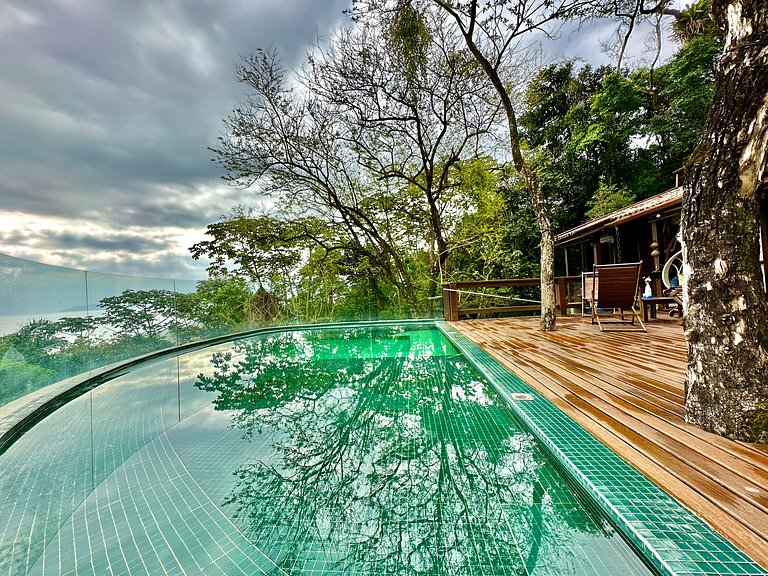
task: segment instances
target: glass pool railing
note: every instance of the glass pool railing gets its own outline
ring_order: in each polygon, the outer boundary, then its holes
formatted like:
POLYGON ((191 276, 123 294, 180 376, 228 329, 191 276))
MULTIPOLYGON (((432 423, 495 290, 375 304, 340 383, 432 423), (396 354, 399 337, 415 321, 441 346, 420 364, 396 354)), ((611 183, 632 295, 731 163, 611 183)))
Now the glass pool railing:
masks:
POLYGON ((128 358, 224 332, 222 325, 207 325, 193 317, 197 281, 134 277, 84 271, 48 265, 0 254, 0 406, 49 384, 128 358))
MULTIPOLYGON (((48 265, 0 254, 0 406, 48 385, 79 374, 85 374, 110 364, 173 346, 272 325, 294 325, 332 322, 378 320, 380 315, 374 309, 356 310, 353 317, 309 317, 300 313, 274 313, 275 304, 269 293, 235 280, 211 280, 201 281, 148 278, 100 273, 48 265)), ((435 299, 432 317, 442 316, 439 300, 435 299)), ((388 314, 386 319, 401 319, 408 316, 388 314)))

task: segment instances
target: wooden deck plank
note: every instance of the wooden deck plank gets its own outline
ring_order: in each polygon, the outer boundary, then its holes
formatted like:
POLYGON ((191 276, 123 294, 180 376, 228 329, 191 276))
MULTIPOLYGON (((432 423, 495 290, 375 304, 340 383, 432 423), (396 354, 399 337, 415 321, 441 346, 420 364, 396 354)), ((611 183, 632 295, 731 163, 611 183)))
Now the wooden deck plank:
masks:
POLYGON ((559 331, 539 333, 537 318, 519 318, 461 321, 452 324, 578 422, 619 455, 708 522, 716 530, 768 569, 768 447, 732 441, 706 432, 683 421, 683 389, 686 367, 686 348, 681 328, 673 323, 650 323, 648 332, 601 332, 585 318, 558 318, 559 331))

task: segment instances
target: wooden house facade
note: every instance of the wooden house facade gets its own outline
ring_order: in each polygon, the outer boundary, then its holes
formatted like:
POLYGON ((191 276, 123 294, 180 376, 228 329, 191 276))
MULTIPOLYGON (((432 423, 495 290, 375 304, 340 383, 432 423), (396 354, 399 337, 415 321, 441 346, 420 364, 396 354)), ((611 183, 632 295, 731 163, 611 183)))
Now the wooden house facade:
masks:
MULTIPOLYGON (((661 271, 665 263, 681 249, 678 238, 683 196, 683 188, 678 179, 675 187, 649 198, 642 200, 556 235, 555 239, 556 247, 562 249, 566 276, 576 275, 592 269, 593 264, 606 264, 642 260, 642 277, 652 277, 652 286, 655 296, 661 293, 661 271)), ((768 264, 765 257, 768 252, 768 233, 766 229, 766 206, 764 202, 760 220, 761 241, 760 258, 764 288, 768 277, 768 264)))

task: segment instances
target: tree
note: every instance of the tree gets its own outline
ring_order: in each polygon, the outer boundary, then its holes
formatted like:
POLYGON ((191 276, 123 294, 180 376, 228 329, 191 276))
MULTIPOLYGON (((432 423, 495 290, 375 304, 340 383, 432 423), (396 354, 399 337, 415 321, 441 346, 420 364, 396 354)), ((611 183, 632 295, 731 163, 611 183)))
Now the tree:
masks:
POLYGON ((444 216, 456 203, 455 190, 458 164, 469 155, 476 154, 483 138, 494 124, 498 106, 489 105, 488 90, 478 73, 476 64, 451 27, 433 14, 405 6, 390 19, 384 19, 384 31, 375 12, 355 12, 356 29, 340 30, 331 46, 312 55, 312 73, 303 76, 304 85, 335 105, 347 120, 348 131, 342 134, 356 152, 356 160, 375 180, 392 182, 396 193, 406 193, 411 201, 406 209, 427 224, 428 259, 428 297, 434 296, 450 253, 452 231, 444 216))
POLYGON ((599 88, 591 97, 587 112, 587 122, 576 128, 572 144, 577 152, 585 153, 598 169, 601 182, 609 186, 620 186, 627 183, 626 179, 636 164, 636 155, 631 148, 633 139, 642 132, 643 120, 642 111, 644 102, 642 92, 634 81, 615 72, 604 77, 599 88))
POLYGON ((606 67, 595 69, 568 61, 544 67, 535 76, 525 91, 525 111, 520 117, 521 133, 526 143, 536 153, 528 155, 531 163, 539 172, 543 189, 553 201, 553 221, 558 227, 570 228, 590 218, 620 207, 634 199, 643 199, 670 188, 673 182, 673 172, 684 164, 698 142, 711 101, 716 57, 721 48, 721 41, 711 28, 690 24, 689 11, 699 12, 697 7, 682 12, 680 18, 686 23, 682 46, 670 61, 654 70, 644 67, 616 72, 606 67), (587 205, 595 208, 585 213, 587 205))
POLYGON ((687 313, 685 323, 688 346, 688 376, 686 388, 686 416, 688 420, 718 434, 750 441, 768 441, 768 299, 764 291, 758 262, 759 246, 759 216, 768 178, 768 6, 764 0, 712 0, 711 14, 717 26, 723 31, 725 48, 717 66, 714 95, 700 143, 688 162, 684 197, 682 225, 685 267, 684 283, 687 313))
POLYGON ((204 256, 211 260, 206 270, 211 278, 236 278, 256 284, 260 287, 290 284, 291 272, 300 260, 303 246, 295 241, 311 235, 309 222, 295 222, 293 227, 281 218, 276 218, 268 214, 260 215, 252 209, 241 207, 235 207, 231 215, 218 222, 208 225, 206 233, 210 238, 194 245, 189 249, 194 260, 204 256))
POLYGON ((599 217, 624 207, 630 204, 634 201, 634 197, 628 190, 616 187, 618 186, 600 183, 596 192, 589 204, 589 209, 586 213, 587 218, 591 219, 599 217))
POLYGON ((57 323, 46 319, 30 319, 14 333, 0 337, 0 404, 5 403, 42 386, 69 375, 66 371, 69 358, 63 354, 68 342, 59 332, 57 323))
POLYGON ((558 229, 568 229, 582 222, 585 214, 585 208, 597 189, 601 176, 600 167, 590 150, 579 146, 579 135, 586 132, 592 117, 590 110, 592 97, 600 90, 603 79, 611 72, 608 67, 593 68, 588 65, 578 68, 575 62, 568 61, 547 66, 539 70, 527 87, 524 96, 524 111, 520 118, 520 129, 527 147, 531 150, 530 161, 540 175, 542 187, 547 197, 557 200, 552 203, 552 217, 558 229))
MULTIPOLYGON (((214 151, 230 182, 244 186, 258 184, 260 191, 274 196, 280 217, 292 221, 307 214, 324 223, 325 236, 308 237, 325 252, 344 251, 346 260, 366 263, 377 277, 388 280, 413 313, 419 310, 421 293, 435 294, 438 277, 448 257, 451 231, 445 228, 443 216, 457 201, 451 196, 458 161, 473 154, 495 118, 495 107, 479 96, 487 87, 476 78, 474 61, 441 20, 426 21, 419 13, 411 13, 407 19, 392 23, 385 34, 370 17, 358 16, 352 28, 340 29, 326 47, 316 47, 303 68, 288 75, 275 51, 258 51, 238 66, 238 78, 253 91, 244 104, 226 120, 226 133, 214 151), (428 272, 422 276, 410 266, 417 251, 428 254, 428 272), (418 60, 407 57, 412 52, 400 48, 404 42, 419 55, 418 60), (426 41, 439 36, 440 42, 426 41)), ((250 246, 246 254, 258 253, 263 248, 250 246)))
MULTIPOLYGON (((339 302, 353 300, 358 304, 363 300, 366 313, 356 304, 345 302, 361 312, 360 317, 368 316, 371 301, 375 302, 374 309, 381 310, 393 304, 400 310, 401 299, 385 290, 379 260, 367 258, 367 254, 358 250, 357 240, 349 236, 347 229, 337 227, 334 220, 328 221, 316 216, 299 215, 291 211, 274 210, 268 214, 260 214, 252 209, 236 208, 232 215, 208 226, 207 233, 210 238, 196 244, 190 248, 194 258, 206 257, 210 259, 208 271, 213 283, 255 283, 258 287, 258 299, 251 293, 246 307, 252 319, 300 318, 304 321, 333 318, 339 302)), ((393 247, 402 250, 402 239, 393 227, 389 233, 400 242, 393 247)), ((393 223, 400 219, 390 218, 393 223)))
POLYGON ((245 59, 238 69, 238 78, 253 90, 246 102, 225 121, 226 136, 220 138, 218 147, 214 149, 218 161, 227 172, 224 180, 246 187, 258 184, 261 191, 274 197, 279 210, 296 217, 309 214, 325 223, 344 243, 333 247, 353 252, 373 263, 388 280, 400 287, 414 310, 417 306, 415 289, 402 257, 385 226, 390 213, 380 205, 373 211, 369 209, 372 183, 356 163, 354 151, 340 135, 348 128, 333 102, 324 101, 312 90, 299 90, 291 81, 276 52, 260 50, 245 59))
MULTIPOLYGON (((456 2, 445 0, 432 0, 432 4, 455 22, 468 48, 496 92, 507 121, 508 137, 513 165, 524 183, 536 217, 541 236, 541 315, 540 330, 556 330, 556 314, 554 282, 554 232, 552 228, 550 206, 542 188, 538 175, 525 158, 518 125, 517 108, 513 101, 514 90, 522 87, 507 84, 503 75, 520 45, 521 40, 537 31, 547 33, 547 28, 561 19, 578 16, 589 3, 585 0, 522 0, 512 3, 503 0, 456 2)), ((402 10, 404 6, 410 6, 409 2, 399 2, 394 9, 402 10)))
POLYGON ((250 308, 253 293, 245 280, 238 278, 215 277, 208 280, 199 282, 194 293, 177 295, 177 303, 178 315, 187 314, 203 325, 206 329, 221 330, 229 330, 248 327, 251 322, 250 308))
MULTIPOLYGON (((645 130, 653 140, 653 151, 657 158, 656 164, 667 173, 684 165, 699 141, 712 99, 717 58, 722 50, 722 41, 717 32, 704 27, 702 32, 694 35, 690 31, 684 36, 681 48, 670 61, 657 69, 645 89, 651 96, 646 105, 652 113, 645 130)), ((682 16, 686 16, 688 11, 684 11, 682 16)))
POLYGON ((98 305, 105 311, 100 319, 100 323, 122 337, 145 338, 151 342, 160 343, 166 342, 175 317, 175 296, 172 291, 159 289, 145 290, 137 290, 127 289, 119 295, 103 298, 98 305))
POLYGON ((538 259, 535 254, 539 239, 536 230, 535 219, 522 193, 518 191, 509 169, 501 170, 491 158, 483 158, 461 165, 463 193, 472 198, 471 205, 477 208, 462 212, 455 227, 454 244, 448 276, 451 280, 458 279, 492 280, 502 278, 528 277, 538 275, 538 259))

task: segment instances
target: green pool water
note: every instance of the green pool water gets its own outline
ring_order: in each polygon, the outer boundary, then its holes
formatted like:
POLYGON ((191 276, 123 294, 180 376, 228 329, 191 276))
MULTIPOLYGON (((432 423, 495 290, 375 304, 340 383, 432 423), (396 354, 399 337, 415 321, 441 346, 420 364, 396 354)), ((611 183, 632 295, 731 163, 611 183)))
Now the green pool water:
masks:
POLYGON ((437 329, 422 327, 369 327, 277 333, 219 346, 144 366, 97 388, 59 410, 33 428, 0 457, 0 574, 301 574, 552 575, 573 574, 638 575, 651 573, 613 528, 576 493, 500 399, 437 329))

